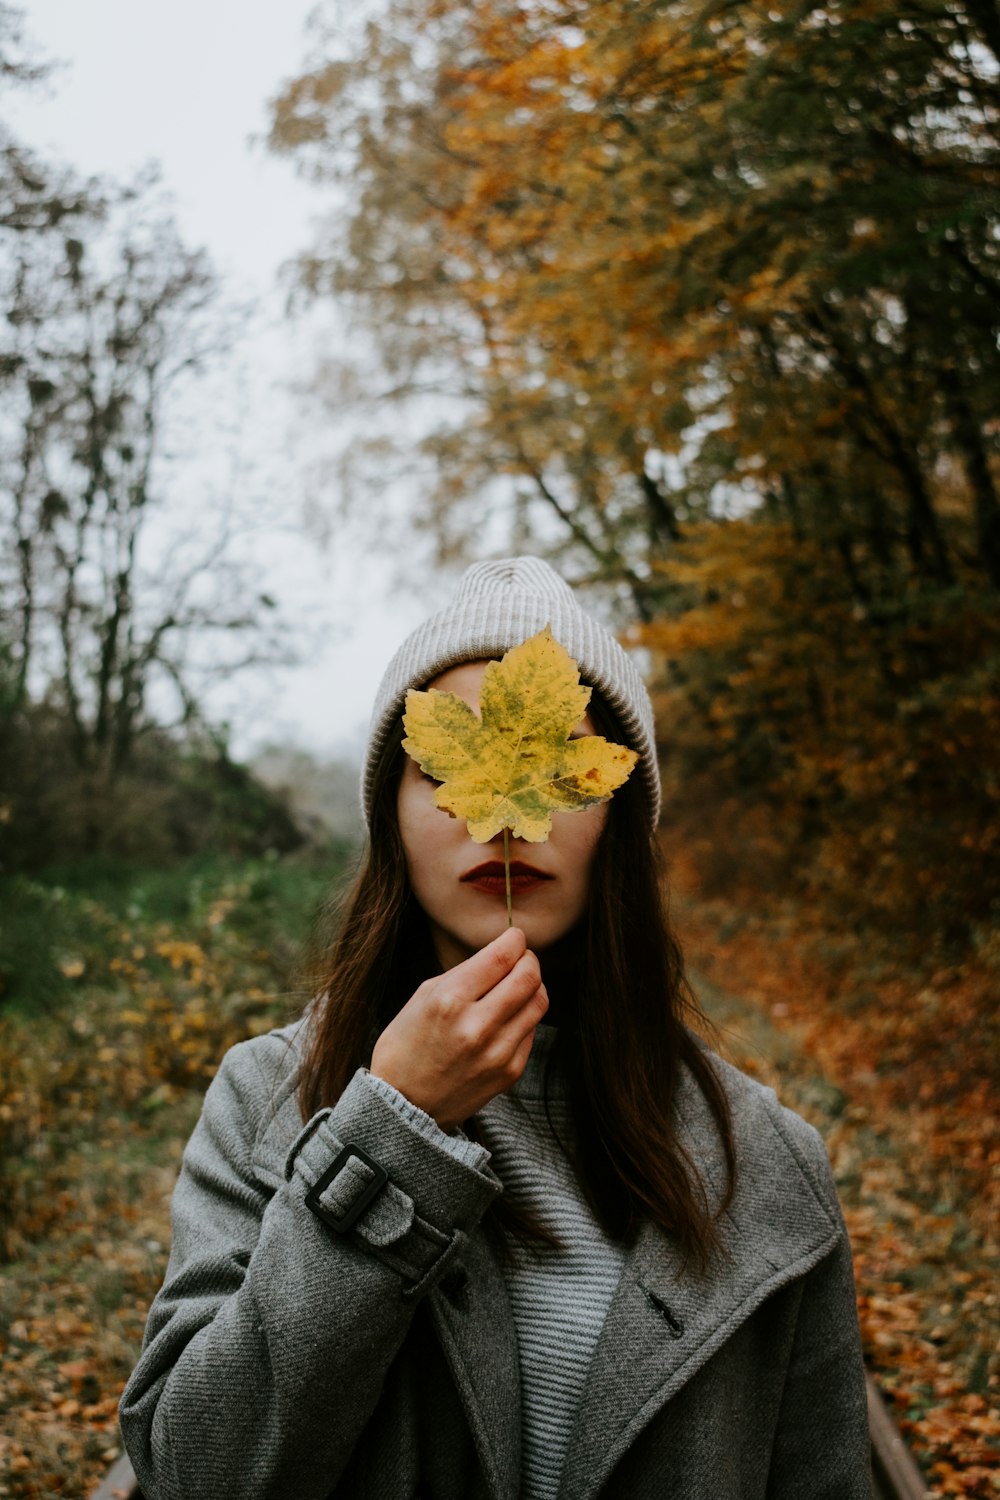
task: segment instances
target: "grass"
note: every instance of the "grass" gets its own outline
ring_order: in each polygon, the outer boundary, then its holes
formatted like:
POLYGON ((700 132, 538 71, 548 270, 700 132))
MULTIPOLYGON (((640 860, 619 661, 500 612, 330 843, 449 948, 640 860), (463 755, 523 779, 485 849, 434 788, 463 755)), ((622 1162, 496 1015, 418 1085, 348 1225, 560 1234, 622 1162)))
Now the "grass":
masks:
POLYGON ((80 982, 101 977, 124 932, 129 931, 140 945, 164 924, 182 933, 197 931, 210 922, 220 899, 225 900, 228 931, 268 956, 257 961, 259 972, 284 985, 295 969, 312 918, 328 887, 340 878, 354 855, 349 845, 333 844, 324 849, 306 849, 292 856, 264 856, 252 859, 198 857, 164 869, 146 869, 117 860, 97 859, 50 867, 41 878, 0 876, 0 1015, 26 1017, 59 1010, 79 992, 80 982))

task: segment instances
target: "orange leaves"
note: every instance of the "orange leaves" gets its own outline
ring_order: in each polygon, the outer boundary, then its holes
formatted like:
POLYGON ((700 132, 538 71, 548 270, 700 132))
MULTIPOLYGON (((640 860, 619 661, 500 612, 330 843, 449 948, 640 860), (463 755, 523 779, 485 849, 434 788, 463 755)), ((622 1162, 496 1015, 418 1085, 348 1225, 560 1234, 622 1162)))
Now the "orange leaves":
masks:
MULTIPOLYGON (((940 1493, 994 1500, 1000 1441, 1000 1364, 995 1335, 999 1311, 996 1226, 1000 1218, 1000 1110, 989 1030, 995 1010, 995 976, 974 962, 922 976, 896 965, 880 976, 870 934, 850 935, 834 917, 786 902, 769 919, 744 903, 709 902, 685 896, 682 922, 687 948, 699 968, 731 994, 747 997, 742 1008, 781 1028, 784 1046, 767 1037, 772 1064, 765 1079, 822 1129, 833 1161, 854 1254, 865 1353, 897 1419, 940 1493), (827 1087, 818 1090, 813 1074, 821 1068, 827 1087)), ((726 1014, 727 1042, 748 1024, 726 1014)))
MULTIPOLYGON (((712 194, 693 190, 690 176, 704 173, 705 136, 722 129, 718 99, 740 47, 720 52, 720 41, 694 36, 687 17, 619 5, 586 5, 571 20, 540 5, 516 9, 481 0, 464 10, 459 31, 448 8, 427 0, 393 15, 398 29, 419 35, 420 69, 402 35, 394 48, 385 48, 373 32, 348 65, 367 103, 357 105, 353 128, 376 149, 359 153, 359 170, 367 189, 354 224, 352 246, 379 245, 370 258, 351 249, 348 277, 366 296, 381 265, 393 268, 378 294, 407 318, 416 310, 433 318, 442 298, 466 305, 486 334, 477 360, 499 378, 485 393, 489 420, 501 428, 499 407, 524 406, 522 423, 545 433, 545 462, 565 451, 562 435, 529 410, 536 377, 594 405, 586 436, 608 429, 613 468, 622 469, 622 441, 639 427, 663 451, 675 450, 680 438, 663 401, 649 401, 650 388, 665 377, 680 389, 731 334, 716 308, 718 284, 707 295, 694 248, 716 248, 726 217, 712 194), (428 281, 424 259, 429 246, 439 272, 428 281), (669 151, 662 150, 666 134, 677 137, 669 151)), ((315 100, 309 77, 288 89, 275 122, 279 146, 299 145, 296 109, 302 109, 306 143, 315 100)), ((500 430, 493 432, 493 466, 507 458, 500 430)))
POLYGON ((179 972, 186 968, 193 983, 200 983, 204 972, 205 955, 198 943, 172 938, 156 944, 155 951, 159 956, 167 959, 173 972, 179 972))
POLYGON ((138 1338, 142 1325, 142 1304, 155 1289, 155 1271, 147 1259, 147 1275, 140 1283, 129 1280, 129 1251, 104 1239, 99 1246, 83 1244, 73 1256, 54 1246, 42 1264, 30 1267, 36 1278, 15 1267, 5 1278, 7 1306, 19 1310, 0 1342, 0 1384, 4 1392, 4 1434, 0 1436, 0 1492, 24 1500, 46 1500, 55 1495, 77 1496, 87 1493, 118 1453, 117 1399, 129 1356, 121 1336, 127 1325, 131 1342, 138 1338), (110 1327, 103 1327, 95 1318, 81 1315, 80 1306, 101 1287, 94 1282, 97 1249, 108 1278, 121 1274, 122 1287, 110 1327), (54 1316, 47 1308, 58 1301, 65 1310, 54 1316))
POLYGON ((848 1101, 827 1137, 847 1202, 866 1351, 940 1494, 994 1500, 1000 1375, 997 1354, 996 1224, 1000 1209, 1000 1104, 994 1067, 1000 1040, 995 1002, 1000 949, 989 903, 997 889, 996 658, 1000 643, 993 600, 933 594, 860 610, 819 549, 758 518, 695 529, 663 571, 673 591, 673 612, 639 631, 660 660, 664 683, 657 706, 669 728, 667 815, 675 871, 727 904, 701 911, 703 963, 729 989, 749 993, 797 1037, 848 1101))
MULTIPOLYGON (((420 508, 449 556, 469 533, 455 513, 500 474, 516 474, 518 534, 563 537, 599 576, 629 583, 641 612, 649 611, 646 568, 671 545, 676 531, 643 502, 643 479, 667 456, 678 521, 759 508, 793 521, 864 614, 872 600, 891 611, 908 574, 938 581, 978 550, 982 577, 1000 579, 992 526, 973 519, 996 509, 983 448, 992 420, 998 344, 974 267, 991 259, 995 224, 984 210, 996 172, 970 106, 977 93, 953 47, 947 6, 924 16, 923 55, 890 6, 847 6, 830 25, 817 10, 804 22, 786 7, 637 6, 621 0, 586 0, 568 12, 553 6, 416 0, 390 5, 387 27, 367 32, 346 64, 357 92, 340 135, 357 137, 358 208, 328 254, 336 282, 367 308, 391 372, 440 370, 453 355, 473 419, 427 442, 440 482, 420 508), (954 235, 954 175, 972 206, 962 220, 970 255, 942 275, 939 247, 954 235), (905 146, 878 127, 888 108, 921 125, 905 146), (929 54, 950 58, 947 72, 925 70, 929 54)), ((309 81, 290 86, 277 130, 295 145, 294 105, 309 81)), ((418 374, 402 384, 402 400, 422 390, 418 374)), ((346 114, 340 98, 330 128, 346 114)))

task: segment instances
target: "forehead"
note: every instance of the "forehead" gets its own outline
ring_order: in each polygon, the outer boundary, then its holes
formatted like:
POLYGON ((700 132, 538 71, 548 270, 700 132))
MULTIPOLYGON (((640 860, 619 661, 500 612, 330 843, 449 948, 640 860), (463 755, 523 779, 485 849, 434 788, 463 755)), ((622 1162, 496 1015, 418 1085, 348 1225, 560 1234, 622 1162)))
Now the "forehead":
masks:
MULTIPOLYGON (((463 700, 478 712, 479 706, 479 695, 482 681, 486 668, 490 664, 486 659, 458 664, 437 675, 426 684, 427 687, 451 693, 463 700)), ((580 727, 588 733, 594 733, 594 724, 588 712, 581 721, 580 727)))
POLYGON ((484 673, 488 664, 485 659, 471 662, 461 663, 447 669, 430 680, 425 687, 453 693, 474 707, 478 707, 479 693, 484 673))

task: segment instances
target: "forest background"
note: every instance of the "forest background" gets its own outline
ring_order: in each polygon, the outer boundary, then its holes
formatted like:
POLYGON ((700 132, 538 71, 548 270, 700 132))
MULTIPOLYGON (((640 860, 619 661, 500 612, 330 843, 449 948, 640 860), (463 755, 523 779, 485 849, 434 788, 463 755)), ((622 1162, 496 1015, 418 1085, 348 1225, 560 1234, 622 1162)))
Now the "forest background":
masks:
MULTIPOLYGON (((476 556, 531 550, 547 555, 642 655, 659 719, 675 905, 704 988, 742 997, 742 1062, 778 1085, 825 1129, 853 1235, 866 1353, 937 1494, 997 1495, 997 990, 1000 977, 1000 350, 1000 24, 989 0, 794 4, 387 0, 351 17, 320 6, 304 71, 275 94, 270 145, 312 178, 330 213, 299 264, 300 295, 333 301, 356 333, 309 374, 317 418, 353 417, 328 495, 330 530, 369 519, 372 543, 428 548, 445 570, 476 556)), ((230 756, 224 733, 203 714, 191 661, 206 654, 228 670, 283 651, 272 601, 247 579, 230 545, 241 519, 222 506, 213 544, 144 580, 137 563, 155 501, 163 401, 231 336, 209 266, 182 245, 142 185, 96 191, 5 138, 0 171, 0 252, 7 320, 0 341, 2 975, 0 1407, 17 1418, 0 1451, 0 1495, 78 1494, 115 1450, 114 1408, 163 1259, 163 1200, 200 1094, 225 1045, 291 1011, 309 988, 295 936, 349 849, 306 834, 293 807, 230 756)), ((14 13, 2 7, 5 80, 29 79, 14 13)))

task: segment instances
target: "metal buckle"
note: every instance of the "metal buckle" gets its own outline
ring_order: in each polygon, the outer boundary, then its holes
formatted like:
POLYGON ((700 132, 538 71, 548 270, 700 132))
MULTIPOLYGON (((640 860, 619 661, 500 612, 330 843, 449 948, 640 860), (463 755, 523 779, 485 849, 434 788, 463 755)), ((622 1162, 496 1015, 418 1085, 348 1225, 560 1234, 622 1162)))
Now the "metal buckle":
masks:
POLYGON ((350 1229, 388 1180, 388 1173, 364 1151, 355 1145, 347 1143, 305 1196, 305 1204, 315 1215, 341 1235, 350 1229), (360 1191, 343 1214, 337 1215, 320 1202, 320 1197, 351 1157, 356 1157, 374 1172, 373 1180, 360 1191))

